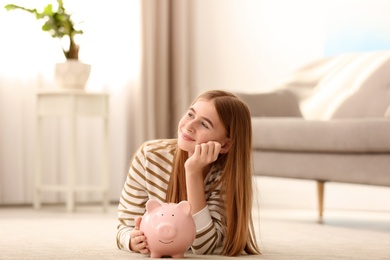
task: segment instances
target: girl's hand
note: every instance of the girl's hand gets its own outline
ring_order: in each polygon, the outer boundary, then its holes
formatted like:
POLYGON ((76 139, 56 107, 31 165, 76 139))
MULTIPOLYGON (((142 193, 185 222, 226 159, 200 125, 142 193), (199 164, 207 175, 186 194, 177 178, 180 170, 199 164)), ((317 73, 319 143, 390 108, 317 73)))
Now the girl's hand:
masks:
POLYGON ((195 149, 194 152, 192 156, 188 158, 185 164, 186 173, 195 173, 199 172, 201 173, 203 172, 203 168, 216 161, 221 150, 221 144, 217 142, 213 141, 209 141, 209 142, 195 145, 195 149))
POLYGON ((131 239, 130 240, 130 250, 144 254, 148 254, 149 253, 149 249, 147 247, 146 237, 144 235, 143 231, 141 231, 139 230, 141 221, 142 221, 142 217, 139 217, 135 219, 135 225, 134 229, 130 232, 131 239))

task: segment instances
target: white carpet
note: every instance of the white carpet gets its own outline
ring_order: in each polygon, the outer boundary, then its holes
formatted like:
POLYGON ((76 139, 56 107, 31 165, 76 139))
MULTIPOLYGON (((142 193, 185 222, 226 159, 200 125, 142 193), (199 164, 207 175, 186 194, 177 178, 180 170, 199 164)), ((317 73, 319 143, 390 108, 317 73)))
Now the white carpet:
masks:
MULTIPOLYGON (((324 224, 317 224, 312 217, 312 212, 304 210, 292 210, 268 209, 263 212, 260 221, 261 245, 264 255, 253 258, 266 259, 390 259, 390 214, 357 212, 328 212, 328 217, 324 224)), ((100 209, 93 207, 79 208, 77 213, 73 214, 66 213, 63 209, 49 207, 38 212, 28 208, 1 209, 0 228, 0 259, 127 259, 146 258, 138 254, 132 254, 118 250, 115 243, 116 225, 115 206, 111 206, 108 214, 100 213, 100 209)), ((204 259, 221 257, 217 256, 209 257, 187 254, 186 258, 197 258, 204 259)))
MULTIPOLYGON (((248 257, 244 256, 235 258, 240 259, 256 258, 256 259, 385 259, 390 259, 390 211, 326 209, 324 224, 317 224, 315 209, 285 207, 263 203, 260 216, 256 221, 260 236, 259 240, 263 252, 263 256, 248 257)), ((78 207, 76 213, 67 213, 64 206, 46 207, 38 211, 34 210, 30 207, 0 207, 0 259, 147 259, 147 256, 117 250, 115 239, 117 222, 116 217, 116 206, 112 205, 107 213, 103 213, 100 208, 93 206, 84 206, 78 207)), ((186 259, 224 259, 220 256, 195 256, 188 252, 186 259)), ((255 216, 260 211, 254 210, 255 216)))

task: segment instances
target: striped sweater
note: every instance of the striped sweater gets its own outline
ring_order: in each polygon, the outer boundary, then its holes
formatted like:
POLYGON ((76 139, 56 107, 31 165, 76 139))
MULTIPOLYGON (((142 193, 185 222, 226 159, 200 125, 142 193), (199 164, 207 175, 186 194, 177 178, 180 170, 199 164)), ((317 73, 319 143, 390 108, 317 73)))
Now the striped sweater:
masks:
MULTIPOLYGON (((177 139, 168 139, 166 140, 156 140, 145 142, 140 148, 134 157, 122 191, 118 208, 118 217, 119 223, 117 233, 117 244, 119 249, 129 250, 130 232, 134 227, 134 219, 144 214, 146 201, 150 199, 155 199, 161 203, 166 202, 166 195, 173 164, 173 160, 177 147, 177 139)), ((219 188, 212 190, 212 186, 220 177, 221 171, 212 166, 210 171, 205 179, 205 194, 207 206, 193 216, 196 227, 196 238, 191 248, 194 254, 210 254, 219 252, 223 242, 225 229, 222 224, 222 208, 220 190, 219 188)))

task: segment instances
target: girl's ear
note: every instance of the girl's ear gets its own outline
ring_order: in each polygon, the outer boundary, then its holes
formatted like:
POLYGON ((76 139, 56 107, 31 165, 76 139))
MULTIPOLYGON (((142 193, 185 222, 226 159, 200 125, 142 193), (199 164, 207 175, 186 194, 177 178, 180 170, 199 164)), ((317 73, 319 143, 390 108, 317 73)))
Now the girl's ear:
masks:
POLYGON ((221 146, 220 154, 224 154, 228 152, 230 148, 230 141, 231 140, 227 139, 226 143, 221 146))

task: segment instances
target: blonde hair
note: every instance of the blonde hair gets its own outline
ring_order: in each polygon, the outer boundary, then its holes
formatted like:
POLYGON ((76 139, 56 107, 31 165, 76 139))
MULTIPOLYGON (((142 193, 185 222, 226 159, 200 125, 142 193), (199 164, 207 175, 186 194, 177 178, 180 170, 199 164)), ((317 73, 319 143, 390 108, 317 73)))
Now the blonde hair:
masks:
MULTIPOLYGON (((226 217, 224 221, 226 225, 226 234, 223 247, 222 254, 231 256, 240 255, 243 251, 249 254, 261 254, 256 241, 252 218, 252 202, 253 198, 252 187, 252 134, 251 117, 247 105, 232 93, 219 90, 214 90, 203 93, 194 100, 193 104, 200 98, 213 101, 220 119, 226 130, 226 134, 230 141, 230 148, 228 153, 219 156, 217 163, 222 166, 223 171, 220 182, 224 198, 224 207, 226 211, 226 217)), ((167 197, 167 201, 177 203, 187 198, 186 191, 185 173, 184 164, 188 157, 188 153, 178 148, 175 157, 172 174, 168 187, 167 197)))

